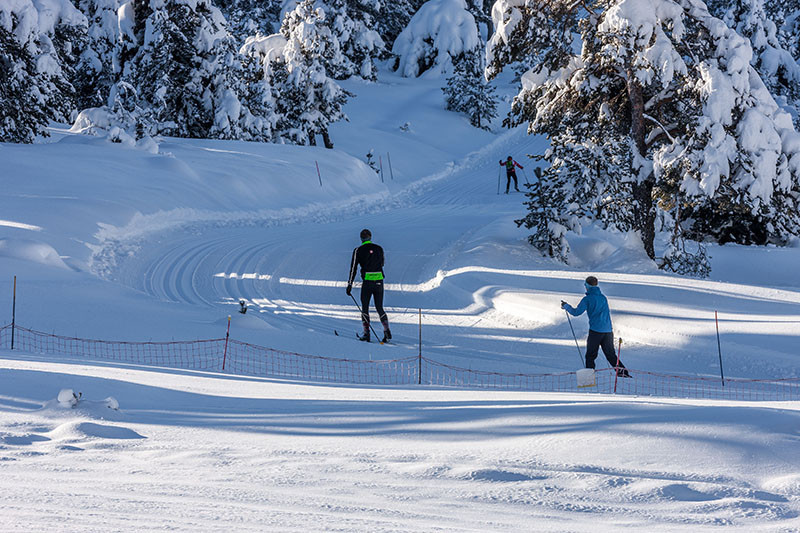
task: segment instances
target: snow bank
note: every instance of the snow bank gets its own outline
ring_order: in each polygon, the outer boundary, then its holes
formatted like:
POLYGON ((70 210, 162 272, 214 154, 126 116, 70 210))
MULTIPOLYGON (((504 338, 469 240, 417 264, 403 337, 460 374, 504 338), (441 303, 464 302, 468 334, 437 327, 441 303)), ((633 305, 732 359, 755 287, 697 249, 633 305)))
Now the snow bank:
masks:
POLYGON ((41 241, 25 239, 4 238, 0 240, 0 257, 3 257, 22 260, 65 269, 70 269, 63 261, 56 250, 50 245, 41 241))

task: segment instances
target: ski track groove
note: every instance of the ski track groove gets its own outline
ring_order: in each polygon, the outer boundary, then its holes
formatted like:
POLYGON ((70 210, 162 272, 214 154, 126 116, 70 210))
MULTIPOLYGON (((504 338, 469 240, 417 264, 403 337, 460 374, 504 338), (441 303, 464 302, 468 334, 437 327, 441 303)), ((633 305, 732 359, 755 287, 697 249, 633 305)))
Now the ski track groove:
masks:
MULTIPOLYGON (((497 157, 485 150, 468 157, 465 163, 411 184, 394 195, 370 204, 355 199, 346 207, 316 212, 298 224, 294 217, 264 221, 263 226, 250 219, 236 223, 197 222, 165 231, 142 240, 135 260, 121 256, 111 277, 122 283, 139 279, 146 293, 166 301, 222 308, 229 315, 240 299, 265 301, 264 305, 251 305, 251 313, 281 329, 316 332, 322 335, 361 330, 359 313, 340 287, 280 283, 281 278, 344 282, 353 239, 334 257, 319 257, 318 249, 327 250, 327 242, 366 226, 376 230, 376 241, 385 245, 387 253, 387 283, 410 287, 434 279, 438 271, 461 267, 475 248, 487 248, 480 233, 498 222, 505 224, 523 211, 523 195, 496 195, 497 157), (433 232, 437 237, 424 239, 425 246, 414 248, 414 241, 398 244, 417 232, 433 232), (394 229, 394 246, 385 244, 388 229, 394 229), (255 279, 243 279, 244 274, 256 274, 255 279), (269 279, 257 278, 268 273, 269 279)), ((400 312, 405 324, 392 328, 395 334, 416 338, 416 312, 424 298, 428 354, 443 362, 496 371, 499 358, 507 371, 564 370, 561 358, 574 359, 574 347, 536 343, 537 338, 554 339, 572 338, 566 323, 540 323, 504 313, 493 307, 493 298, 504 290, 546 292, 547 285, 530 283, 528 279, 515 279, 504 274, 491 277, 476 272, 445 278, 442 283, 422 295, 402 290, 390 293, 385 306, 397 319, 400 312), (476 342, 460 330, 466 327, 482 341, 476 342)), ((698 359, 714 352, 716 339, 673 331, 664 324, 649 319, 647 329, 627 327, 627 333, 637 340, 644 357, 667 352, 677 344, 683 358, 698 359), (647 337, 662 336, 662 343, 646 344, 647 337)), ((733 375, 751 375, 745 348, 726 353, 733 375)), ((520 154, 532 142, 511 136, 493 146, 495 151, 520 154)), ((673 286, 659 287, 657 296, 671 302, 686 292, 673 286)), ((625 337, 624 318, 615 324, 625 337)))

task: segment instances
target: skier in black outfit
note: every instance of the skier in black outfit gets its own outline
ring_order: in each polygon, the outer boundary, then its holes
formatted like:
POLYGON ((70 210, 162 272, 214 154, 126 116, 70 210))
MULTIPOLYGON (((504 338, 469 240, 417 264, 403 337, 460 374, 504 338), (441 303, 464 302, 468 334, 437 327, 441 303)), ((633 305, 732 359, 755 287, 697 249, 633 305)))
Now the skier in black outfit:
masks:
POLYGON ((362 244, 353 251, 350 269, 346 291, 347 295, 351 295, 352 285, 356 275, 358 266, 361 266, 362 287, 361 292, 361 303, 363 334, 358 340, 370 342, 370 328, 369 307, 370 299, 373 298, 375 307, 384 330, 384 337, 382 342, 386 342, 392 338, 389 327, 388 318, 383 308, 384 284, 383 280, 384 252, 380 246, 371 242, 371 231, 365 228, 360 234, 362 244))
POLYGON ((499 164, 506 167, 507 177, 507 185, 505 193, 508 194, 511 181, 513 177, 515 190, 519 193, 517 177, 515 170, 515 166, 521 169, 524 168, 511 157, 513 156, 508 156, 507 161, 499 161, 499 164))

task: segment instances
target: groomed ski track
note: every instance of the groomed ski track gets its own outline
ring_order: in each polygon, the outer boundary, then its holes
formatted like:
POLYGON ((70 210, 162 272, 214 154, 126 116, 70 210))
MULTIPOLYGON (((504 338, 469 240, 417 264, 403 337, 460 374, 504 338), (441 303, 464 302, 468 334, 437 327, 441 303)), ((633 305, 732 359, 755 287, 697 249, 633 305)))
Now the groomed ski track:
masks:
MULTIPOLYGON (((506 172, 500 172, 501 190, 498 196, 498 159, 511 153, 527 167, 518 173, 521 189, 527 178, 533 179, 533 164, 523 155, 541 153, 546 142, 519 129, 501 134, 494 143, 421 177, 392 181, 385 171, 388 193, 382 197, 354 198, 350 203, 264 218, 177 221, 173 228, 136 238, 136 254, 121 261, 108 278, 163 300, 191 306, 218 307, 224 313, 234 313, 243 298, 266 329, 256 339, 260 344, 293 351, 292 333, 304 336, 303 347, 318 346, 317 354, 354 358, 394 358, 416 353, 418 309, 422 308, 424 352, 437 360, 467 368, 511 372, 542 372, 572 370, 580 363, 559 300, 578 301, 583 277, 590 271, 598 276, 611 299, 616 332, 625 339, 623 358, 629 367, 671 372, 698 368, 717 373, 713 312, 714 308, 745 333, 736 346, 726 349, 727 373, 732 377, 785 377, 786 365, 791 366, 793 337, 783 335, 787 327, 796 327, 797 291, 680 278, 660 272, 624 244, 625 236, 618 236, 621 248, 601 261, 565 266, 540 257, 524 240, 527 233, 512 223, 524 213, 522 194, 504 194, 506 172), (386 249, 386 304, 395 336, 405 344, 378 348, 333 337, 333 332, 359 331, 358 314, 344 290, 350 255, 362 227, 371 228, 375 241, 386 249), (785 317, 774 317, 776 307, 785 310, 785 317), (756 348, 761 355, 757 362, 750 356, 756 348), (697 307, 687 307, 685 301, 697 301, 697 307)), ((588 238, 575 244, 578 250, 596 245, 588 238)), ((580 342, 587 328, 580 319, 576 324, 580 342)))

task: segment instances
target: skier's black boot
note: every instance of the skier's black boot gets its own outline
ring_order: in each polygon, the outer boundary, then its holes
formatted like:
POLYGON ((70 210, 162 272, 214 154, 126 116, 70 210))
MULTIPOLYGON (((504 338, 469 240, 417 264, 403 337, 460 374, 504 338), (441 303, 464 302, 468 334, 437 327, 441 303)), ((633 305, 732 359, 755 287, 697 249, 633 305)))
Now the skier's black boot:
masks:
POLYGON ((367 332, 360 336, 357 336, 358 340, 366 342, 370 342, 370 334, 371 333, 367 332))
POLYGON ((389 329, 385 329, 384 332, 384 336, 382 342, 382 343, 386 343, 392 339, 392 337, 391 333, 389 329))
POLYGON ((619 368, 617 371, 617 377, 621 377, 628 378, 632 377, 629 373, 627 369, 623 368, 619 368))

